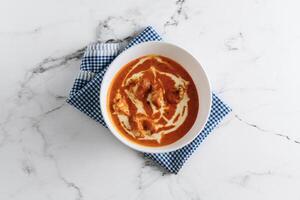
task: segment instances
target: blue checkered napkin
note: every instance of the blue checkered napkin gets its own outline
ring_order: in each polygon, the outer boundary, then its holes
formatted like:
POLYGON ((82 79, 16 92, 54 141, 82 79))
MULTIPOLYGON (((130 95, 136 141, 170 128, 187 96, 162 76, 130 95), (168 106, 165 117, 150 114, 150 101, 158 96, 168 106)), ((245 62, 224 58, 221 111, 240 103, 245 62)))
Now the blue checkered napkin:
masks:
MULTIPOLYGON (((70 92, 70 95, 67 102, 86 114, 106 127, 106 125, 101 114, 99 98, 100 85, 104 74, 108 66, 115 57, 122 51, 136 44, 149 41, 159 41, 161 38, 152 27, 148 27, 136 37, 128 44, 122 43, 95 43, 88 46, 81 61, 80 71, 70 92)), ((145 154, 145 156, 153 160, 172 173, 177 173, 189 157, 201 143, 204 139, 216 126, 222 119, 225 116, 232 110, 222 102, 217 96, 213 94, 213 99, 211 113, 208 121, 204 129, 195 140, 188 145, 180 149, 170 153, 152 154, 145 154)))
POLYGON ((85 52, 81 62, 80 71, 75 81, 72 90, 71 88, 69 99, 68 97, 67 102, 86 114, 106 127, 104 120, 101 113, 100 106, 99 98, 100 84, 107 67, 118 54, 124 45, 121 43, 106 44, 96 43, 88 46, 85 52))

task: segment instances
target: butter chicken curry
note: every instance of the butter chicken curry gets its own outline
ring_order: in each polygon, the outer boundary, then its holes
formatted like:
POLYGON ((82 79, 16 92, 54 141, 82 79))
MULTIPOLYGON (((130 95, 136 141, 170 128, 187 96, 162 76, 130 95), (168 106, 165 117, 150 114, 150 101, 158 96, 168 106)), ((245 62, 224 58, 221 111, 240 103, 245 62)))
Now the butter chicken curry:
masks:
POLYGON ((115 76, 110 87, 108 98, 108 108, 111 120, 121 134, 128 139, 136 143, 147 146, 162 146, 175 142, 185 135, 190 130, 196 119, 199 107, 198 96, 196 88, 191 77, 182 66, 169 58, 157 55, 150 55, 138 58, 125 65, 115 76))

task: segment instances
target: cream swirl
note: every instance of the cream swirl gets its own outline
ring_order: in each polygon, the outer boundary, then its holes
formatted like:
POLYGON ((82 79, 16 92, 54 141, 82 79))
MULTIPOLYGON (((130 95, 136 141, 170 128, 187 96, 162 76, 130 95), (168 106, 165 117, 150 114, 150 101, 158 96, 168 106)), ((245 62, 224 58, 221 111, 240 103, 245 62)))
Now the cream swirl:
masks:
MULTIPOLYGON (((151 58, 155 58, 159 62, 163 62, 159 57, 151 56, 147 56, 137 62, 126 75, 122 83, 122 87, 125 88, 125 92, 131 105, 135 107, 134 118, 132 113, 116 112, 119 121, 124 130, 130 135, 140 140, 155 140, 160 143, 162 136, 176 131, 184 122, 188 115, 188 103, 190 99, 187 93, 187 89, 189 82, 177 75, 159 70, 157 66, 151 65, 148 69, 140 71, 136 73, 132 73, 133 70, 146 61, 151 58), (166 99, 167 92, 162 83, 166 79, 173 84, 172 86, 178 97, 175 103, 170 104, 166 99), (146 78, 145 77, 146 74, 151 76, 153 79, 150 85, 145 82, 146 78), (145 95, 145 102, 137 94, 143 89, 146 89, 142 95, 145 95), (151 109, 151 112, 146 112, 145 103, 146 102, 151 109), (140 88, 140 84, 147 84, 142 89, 140 88), (173 111, 170 117, 169 111, 172 107, 173 111)), ((118 98, 122 95, 118 92, 118 98)))

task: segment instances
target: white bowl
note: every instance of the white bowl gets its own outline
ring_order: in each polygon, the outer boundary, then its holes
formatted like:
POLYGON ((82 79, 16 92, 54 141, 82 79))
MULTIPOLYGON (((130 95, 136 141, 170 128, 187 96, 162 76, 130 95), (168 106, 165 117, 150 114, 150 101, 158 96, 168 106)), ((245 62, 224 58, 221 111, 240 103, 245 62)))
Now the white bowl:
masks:
POLYGON ((103 116, 106 123, 113 135, 126 145, 138 151, 152 153, 159 153, 173 151, 178 149, 188 144, 197 137, 204 127, 210 114, 211 104, 211 91, 209 81, 204 70, 198 61, 189 53, 185 50, 175 45, 164 42, 145 42, 132 47, 125 51, 115 58, 108 68, 103 78, 100 91, 100 103, 103 116), (152 147, 140 145, 129 140, 120 134, 113 124, 108 113, 107 98, 111 82, 118 71, 125 65, 131 61, 139 57, 150 54, 162 55, 170 58, 183 66, 193 79, 197 89, 199 100, 199 108, 196 120, 192 127, 187 134, 177 141, 169 145, 158 147, 152 147))

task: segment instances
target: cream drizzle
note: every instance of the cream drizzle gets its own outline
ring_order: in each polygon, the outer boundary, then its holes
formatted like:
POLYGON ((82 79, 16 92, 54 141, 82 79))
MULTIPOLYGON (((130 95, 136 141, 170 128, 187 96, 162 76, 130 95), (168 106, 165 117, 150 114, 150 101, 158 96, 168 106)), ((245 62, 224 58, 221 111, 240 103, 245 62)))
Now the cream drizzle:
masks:
MULTIPOLYGON (((184 122, 188 115, 188 103, 190 99, 187 94, 187 85, 190 83, 181 77, 170 73, 160 71, 153 66, 152 65, 149 69, 154 75, 155 78, 157 74, 167 76, 173 80, 175 88, 179 89, 181 86, 184 90, 184 93, 178 104, 176 105, 176 109, 171 119, 168 119, 163 115, 168 108, 168 105, 163 101, 161 106, 158 110, 151 100, 151 93, 147 96, 147 100, 150 104, 150 106, 153 112, 153 115, 159 113, 158 119, 153 119, 154 125, 156 130, 163 128, 170 127, 169 129, 157 131, 151 135, 145 135, 142 137, 137 137, 137 139, 142 140, 155 140, 160 143, 162 136, 170 133, 177 130, 184 122), (157 123, 163 118, 167 123, 165 124, 161 124, 157 123)), ((148 56, 139 60, 139 62, 134 65, 131 69, 126 75, 122 83, 123 87, 127 85, 131 82, 140 79, 144 74, 147 70, 136 73, 128 77, 131 72, 137 67, 142 64, 147 60, 154 57, 152 56, 148 56)), ((133 88, 133 91, 125 90, 125 92, 130 100, 137 108, 137 113, 143 114, 143 115, 147 116, 147 112, 146 114, 143 103, 135 97, 134 93, 137 88, 133 88)), ((127 133, 136 138, 135 133, 131 129, 128 116, 120 114, 117 114, 122 127, 127 133)), ((159 62, 162 62, 161 58, 155 57, 159 62)), ((163 88, 163 92, 165 95, 165 91, 163 88)))

